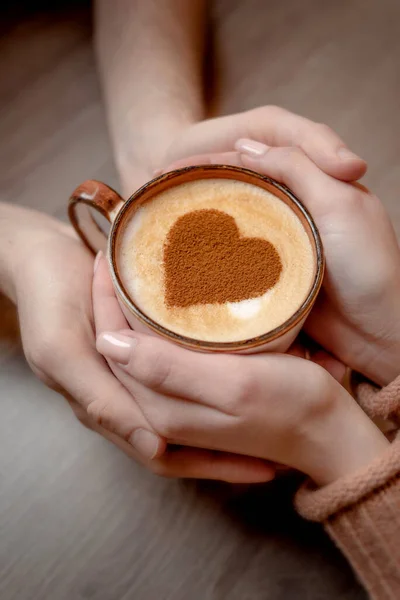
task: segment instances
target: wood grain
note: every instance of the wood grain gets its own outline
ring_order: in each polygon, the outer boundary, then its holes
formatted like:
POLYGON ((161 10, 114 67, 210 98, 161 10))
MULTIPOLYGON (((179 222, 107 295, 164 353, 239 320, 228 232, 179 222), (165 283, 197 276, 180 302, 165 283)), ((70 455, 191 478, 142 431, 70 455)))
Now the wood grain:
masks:
MULTIPOLYGON (((34 379, 22 357, 13 307, 1 300, 0 379, 2 414, 0 421, 0 595, 2 600, 242 600, 365 599, 346 563, 317 526, 301 522, 291 511, 287 493, 295 484, 285 478, 273 485, 248 489, 205 483, 166 481, 150 475, 77 422, 62 399, 34 379)), ((400 186, 399 152, 400 40, 397 29, 400 16, 400 4, 395 0, 339 0, 327 3, 311 0, 278 2, 261 0, 221 0, 214 5, 213 20, 217 84, 215 106, 223 114, 265 103, 275 103, 332 125, 371 165, 365 181, 383 197, 400 234, 400 209, 397 197, 400 186)), ((67 196, 83 179, 96 178, 118 187, 109 145, 92 50, 89 7, 75 2, 68 7, 8 15, 0 42, 1 75, 0 80, 0 195, 2 200, 35 207, 65 218, 67 196)))

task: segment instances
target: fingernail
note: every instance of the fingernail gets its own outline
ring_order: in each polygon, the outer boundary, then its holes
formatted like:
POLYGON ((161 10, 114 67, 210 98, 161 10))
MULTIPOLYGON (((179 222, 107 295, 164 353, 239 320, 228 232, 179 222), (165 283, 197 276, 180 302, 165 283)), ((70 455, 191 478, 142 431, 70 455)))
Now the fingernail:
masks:
POLYGON ((97 272, 96 271, 100 260, 103 255, 103 252, 101 251, 99 251, 96 256, 94 261, 93 268, 93 273, 97 272))
POLYGON ((136 339, 117 333, 101 333, 97 339, 96 346, 99 352, 109 359, 126 366, 129 362, 131 352, 137 343, 136 339))
POLYGON ((134 431, 129 440, 130 444, 134 447, 137 452, 141 454, 144 458, 149 459, 154 459, 157 454, 159 446, 159 439, 156 435, 149 431, 141 428, 134 431))
POLYGON ((162 174, 163 172, 163 170, 161 169, 155 169, 153 172, 153 177, 156 177, 162 174))
POLYGON ((268 146, 262 143, 253 140, 245 139, 239 139, 235 144, 235 150, 242 153, 246 154, 253 158, 259 158, 265 155, 269 148, 268 146))
POLYGON ((340 158, 344 160, 362 160, 360 157, 345 147, 340 147, 337 153, 340 158))

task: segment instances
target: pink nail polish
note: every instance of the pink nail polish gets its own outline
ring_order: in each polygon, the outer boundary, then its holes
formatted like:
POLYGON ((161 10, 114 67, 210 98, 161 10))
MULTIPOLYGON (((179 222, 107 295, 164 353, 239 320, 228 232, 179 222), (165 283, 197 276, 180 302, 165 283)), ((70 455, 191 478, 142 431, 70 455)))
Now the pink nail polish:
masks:
POLYGON ((268 146, 264 144, 254 140, 244 139, 239 139, 235 144, 235 148, 238 152, 243 153, 253 158, 259 158, 265 155, 269 148, 268 146))
POLYGON ((114 333, 103 333, 98 336, 96 346, 98 351, 107 358, 122 365, 127 365, 130 359, 131 353, 137 342, 136 339, 122 334, 112 332, 114 333))
POLYGON ((132 434, 129 440, 132 446, 145 458, 150 460, 154 459, 157 454, 159 447, 160 439, 153 433, 143 428, 139 428, 132 434))
POLYGON ((362 160, 360 157, 345 147, 341 147, 338 151, 338 155, 341 159, 346 160, 362 160))

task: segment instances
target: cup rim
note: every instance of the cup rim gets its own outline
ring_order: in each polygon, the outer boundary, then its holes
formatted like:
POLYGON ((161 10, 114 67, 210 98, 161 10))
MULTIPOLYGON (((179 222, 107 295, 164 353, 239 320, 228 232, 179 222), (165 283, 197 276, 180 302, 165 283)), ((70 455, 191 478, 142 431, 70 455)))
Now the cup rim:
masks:
POLYGON ((120 299, 128 310, 140 321, 158 335, 181 346, 198 350, 221 352, 244 351, 269 343, 283 336, 292 329, 307 316, 322 285, 325 267, 325 262, 322 243, 319 232, 309 211, 287 186, 269 177, 243 167, 205 164, 186 167, 170 171, 155 178, 145 184, 132 194, 119 211, 112 225, 109 238, 108 251, 108 257, 111 267, 111 277, 115 288, 120 299), (220 173, 233 174, 226 179, 235 179, 234 174, 249 175, 254 181, 254 185, 260 180, 277 189, 294 203, 307 223, 314 243, 316 258, 316 269, 313 283, 306 298, 293 315, 282 324, 266 333, 243 340, 228 342, 217 342, 200 340, 177 333, 161 325, 146 315, 134 302, 127 291, 120 277, 116 257, 116 238, 118 230, 130 208, 146 192, 158 187, 160 183, 176 180, 176 184, 189 173, 203 172, 214 173, 217 179, 220 173))

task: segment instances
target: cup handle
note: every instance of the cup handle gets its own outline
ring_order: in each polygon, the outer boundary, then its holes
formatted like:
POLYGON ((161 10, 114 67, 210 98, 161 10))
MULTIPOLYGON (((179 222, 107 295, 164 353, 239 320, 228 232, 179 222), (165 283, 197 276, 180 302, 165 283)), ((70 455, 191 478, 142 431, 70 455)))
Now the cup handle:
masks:
POLYGON ((95 253, 101 250, 105 252, 107 245, 107 236, 94 219, 91 210, 95 209, 112 224, 124 202, 121 196, 114 190, 108 186, 98 181, 92 180, 87 180, 75 189, 69 200, 68 213, 70 221, 72 225, 87 247, 95 253))

